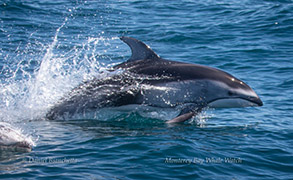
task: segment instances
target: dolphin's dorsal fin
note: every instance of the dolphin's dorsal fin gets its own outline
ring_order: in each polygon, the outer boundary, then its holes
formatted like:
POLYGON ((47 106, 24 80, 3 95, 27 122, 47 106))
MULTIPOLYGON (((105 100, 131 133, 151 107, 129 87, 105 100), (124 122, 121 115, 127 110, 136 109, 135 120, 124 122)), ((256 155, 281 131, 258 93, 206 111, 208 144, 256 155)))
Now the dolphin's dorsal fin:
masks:
POLYGON ((144 60, 147 59, 159 59, 160 57, 148 46, 142 42, 136 39, 129 37, 122 36, 124 37, 119 38, 124 42, 131 48, 132 54, 129 60, 128 61, 144 60))

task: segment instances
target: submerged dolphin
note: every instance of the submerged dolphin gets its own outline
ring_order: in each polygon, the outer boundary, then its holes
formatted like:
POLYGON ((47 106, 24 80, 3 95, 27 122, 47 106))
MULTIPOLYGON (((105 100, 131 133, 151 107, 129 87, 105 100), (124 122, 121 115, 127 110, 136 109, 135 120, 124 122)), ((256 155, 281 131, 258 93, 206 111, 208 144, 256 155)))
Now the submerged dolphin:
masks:
POLYGON ((2 122, 0 122, 0 152, 3 151, 11 151, 30 152, 31 150, 33 145, 34 145, 33 141, 29 138, 24 136, 19 130, 13 128, 10 124, 2 122))
POLYGON ((120 39, 126 43, 131 48, 132 54, 129 60, 113 67, 110 71, 117 72, 113 75, 102 79, 95 79, 81 84, 70 92, 65 98, 48 112, 47 118, 52 119, 56 119, 66 115, 78 113, 82 113, 103 107, 129 105, 130 104, 142 104, 157 107, 173 107, 177 106, 182 107, 180 114, 173 119, 166 122, 169 123, 183 122, 194 116, 205 107, 237 107, 262 106, 263 104, 261 100, 255 92, 246 84, 242 81, 227 73, 218 69, 201 65, 173 61, 160 58, 150 47, 140 41, 130 37, 121 37, 120 39))

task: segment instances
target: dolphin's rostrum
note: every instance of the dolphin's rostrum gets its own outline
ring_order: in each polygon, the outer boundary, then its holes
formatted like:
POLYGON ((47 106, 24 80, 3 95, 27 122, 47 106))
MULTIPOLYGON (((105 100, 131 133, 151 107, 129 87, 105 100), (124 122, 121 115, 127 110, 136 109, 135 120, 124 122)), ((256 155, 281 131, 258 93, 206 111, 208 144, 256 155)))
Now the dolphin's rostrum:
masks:
POLYGON ((173 107, 178 106, 182 107, 180 114, 172 120, 167 121, 167 123, 173 123, 186 121, 197 114, 205 107, 237 107, 262 106, 263 104, 257 94, 246 84, 242 81, 227 73, 218 69, 201 65, 168 60, 160 58, 149 46, 140 41, 130 37, 119 38, 131 47, 132 54, 129 60, 113 67, 110 71, 117 72, 112 75, 102 79, 95 79, 81 84, 75 88, 54 107, 48 112, 47 117, 50 119, 57 119, 67 115, 78 113, 82 113, 104 107, 129 105, 130 104, 142 104, 157 107, 173 107))

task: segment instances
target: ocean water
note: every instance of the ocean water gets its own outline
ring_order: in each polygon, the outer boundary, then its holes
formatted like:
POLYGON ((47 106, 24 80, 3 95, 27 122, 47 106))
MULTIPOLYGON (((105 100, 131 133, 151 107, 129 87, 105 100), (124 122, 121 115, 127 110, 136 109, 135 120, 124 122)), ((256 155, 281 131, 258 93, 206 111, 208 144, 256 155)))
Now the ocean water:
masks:
POLYGON ((101 180, 118 179, 288 179, 293 179, 293 31, 293 2, 289 0, 237 0, 161 1, 156 0, 146 1, 124 0, 79 1, 59 0, 44 1, 30 0, 0 0, 0 121, 8 123, 21 130, 24 135, 34 141, 35 145, 30 153, 0 152, 0 179, 97 179, 101 180), (45 114, 62 97, 81 82, 96 77, 106 77, 105 69, 128 59, 131 53, 129 47, 119 40, 119 36, 130 36, 141 40, 149 45, 163 58, 178 61, 201 64, 222 69, 234 75, 252 87, 264 102, 264 106, 260 107, 225 109, 207 109, 187 123, 175 125, 166 125, 164 121, 171 118, 173 111, 162 111, 156 108, 150 111, 116 111, 106 110, 93 118, 52 121, 46 119, 45 114))

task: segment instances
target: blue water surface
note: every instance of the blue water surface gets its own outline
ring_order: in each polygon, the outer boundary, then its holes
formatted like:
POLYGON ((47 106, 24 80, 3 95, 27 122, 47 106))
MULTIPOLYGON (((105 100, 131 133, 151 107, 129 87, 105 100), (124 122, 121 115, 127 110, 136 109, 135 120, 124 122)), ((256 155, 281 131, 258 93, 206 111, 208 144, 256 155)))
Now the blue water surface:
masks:
POLYGON ((131 0, 117 1, 111 0, 89 1, 49 0, 45 1, 29 0, 0 0, 0 120, 22 129, 23 133, 33 139, 36 144, 31 153, 16 153, 0 152, 0 178, 10 179, 141 179, 293 179, 293 32, 293 2, 289 0, 225 0, 139 1, 131 0), (169 126, 163 122, 170 118, 169 114, 160 110, 148 112, 130 111, 104 111, 92 118, 60 121, 50 121, 44 118, 46 113, 59 99, 82 81, 106 76, 104 69, 126 60, 131 54, 129 47, 119 40, 119 36, 130 36, 146 42, 163 58, 173 60, 206 65, 221 69, 234 75, 251 86, 265 103, 263 107, 224 109, 208 109, 188 123, 169 126))

